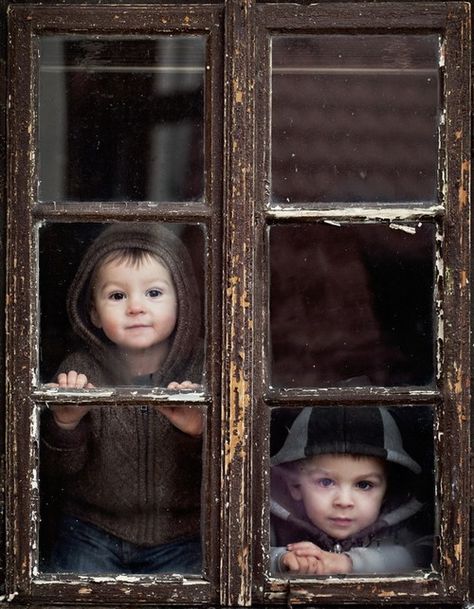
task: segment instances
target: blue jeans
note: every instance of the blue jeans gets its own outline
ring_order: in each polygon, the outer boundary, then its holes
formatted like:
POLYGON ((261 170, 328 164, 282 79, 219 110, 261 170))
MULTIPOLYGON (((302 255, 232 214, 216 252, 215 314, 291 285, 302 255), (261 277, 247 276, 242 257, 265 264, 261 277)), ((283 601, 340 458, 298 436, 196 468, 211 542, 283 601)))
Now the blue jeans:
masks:
POLYGON ((57 539, 53 549, 48 571, 55 572, 68 572, 82 574, 154 574, 158 573, 201 574, 202 568, 201 544, 199 536, 151 547, 137 545, 119 538, 93 525, 70 516, 64 516, 59 526, 57 539))

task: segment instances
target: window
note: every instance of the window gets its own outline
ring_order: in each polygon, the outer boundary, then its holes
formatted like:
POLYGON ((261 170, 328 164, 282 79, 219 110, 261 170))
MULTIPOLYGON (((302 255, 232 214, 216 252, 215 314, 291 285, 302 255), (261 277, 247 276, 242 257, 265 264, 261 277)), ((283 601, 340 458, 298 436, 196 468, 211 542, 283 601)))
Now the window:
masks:
POLYGON ((469 4, 454 2, 276 4, 229 2, 222 4, 12 5, 9 10, 6 386, 6 598, 23 602, 213 606, 423 603, 460 605, 468 598, 469 450, 469 4), (320 520, 309 493, 346 484, 349 470, 358 492, 379 494, 373 518, 354 530, 379 542, 370 527, 393 517, 389 502, 416 490, 419 544, 409 561, 358 570, 346 544, 351 518, 339 516, 330 531, 320 520), (198 568, 176 563, 161 572, 134 564, 114 575, 109 568, 58 568, 54 559, 60 511, 142 548, 191 537, 201 557, 198 568), (292 537, 291 502, 296 503, 304 522, 333 540, 332 553, 350 558, 350 572, 290 572, 286 563, 273 563, 274 550, 304 539, 292 537), (152 343, 159 367, 149 368, 149 347, 136 347, 144 332, 134 325, 132 346, 108 324, 107 307, 131 306, 136 289, 150 301, 170 292, 166 334, 152 343), (374 421, 383 437, 376 449, 370 432, 367 450, 323 442, 339 428, 367 432, 374 421), (65 388, 54 384, 65 360, 83 364, 87 347, 87 380, 65 388), (177 425, 176 414, 202 416, 202 436, 177 425), (136 269, 153 268, 153 280, 138 284, 136 269), (146 253, 115 255, 117 243, 146 253), (84 439, 78 452, 69 431, 84 439), (53 475, 66 462, 67 475, 53 475))

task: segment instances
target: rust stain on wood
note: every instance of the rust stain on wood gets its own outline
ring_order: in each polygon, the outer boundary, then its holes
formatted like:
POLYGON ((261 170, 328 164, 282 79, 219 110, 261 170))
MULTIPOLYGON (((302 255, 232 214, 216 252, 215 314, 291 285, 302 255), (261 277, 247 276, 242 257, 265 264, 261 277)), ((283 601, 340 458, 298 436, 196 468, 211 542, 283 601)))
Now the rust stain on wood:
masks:
POLYGON ((469 192, 468 187, 470 171, 470 165, 469 161, 465 160, 461 166, 461 176, 458 194, 459 205, 460 211, 468 204, 469 196, 469 192))
POLYGON ((235 362, 231 362, 230 367, 230 384, 229 389, 235 405, 238 405, 238 408, 231 408, 230 421, 230 427, 231 433, 229 441, 229 446, 227 456, 227 463, 230 464, 240 452, 242 447, 241 440, 245 431, 244 418, 241 414, 249 405, 249 399, 247 382, 244 377, 241 369, 237 366, 235 362))

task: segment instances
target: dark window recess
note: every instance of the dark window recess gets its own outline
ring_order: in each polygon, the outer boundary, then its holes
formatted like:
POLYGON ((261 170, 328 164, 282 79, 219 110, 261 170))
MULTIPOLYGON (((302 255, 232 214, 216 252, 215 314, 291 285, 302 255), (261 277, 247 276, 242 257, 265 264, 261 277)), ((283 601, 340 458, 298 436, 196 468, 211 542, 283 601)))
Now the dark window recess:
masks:
POLYGON ((270 287, 271 367, 271 385, 275 387, 305 387, 357 385, 432 385, 434 378, 434 335, 433 322, 435 255, 435 224, 425 223, 421 225, 363 225, 297 224, 270 226, 270 249, 271 271, 270 287))
POLYGON ((332 202, 435 203, 437 195, 437 173, 439 90, 439 37, 408 35, 339 35, 274 36, 272 44, 272 203, 277 204, 308 202, 328 203, 332 202))
POLYGON ((204 110, 205 39, 201 36, 161 36, 150 39, 108 39, 57 37, 42 38, 40 42, 40 187, 39 198, 44 201, 198 201, 203 199, 204 110))

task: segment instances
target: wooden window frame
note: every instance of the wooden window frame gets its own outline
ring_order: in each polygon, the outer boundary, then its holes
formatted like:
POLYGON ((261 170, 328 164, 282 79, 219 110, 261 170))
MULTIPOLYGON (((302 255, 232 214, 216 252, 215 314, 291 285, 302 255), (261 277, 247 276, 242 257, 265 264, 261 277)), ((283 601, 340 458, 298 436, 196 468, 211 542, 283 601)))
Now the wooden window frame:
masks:
MULTIPOLYGON (((9 423, 13 440, 9 445, 9 469, 7 475, 13 481, 8 498, 9 510, 7 544, 12 550, 7 568, 8 586, 22 598, 27 596, 47 603, 64 596, 75 602, 97 601, 105 596, 113 603, 129 597, 138 602, 153 598, 156 603, 208 604, 216 601, 218 564, 214 559, 207 564, 206 578, 162 577, 158 584, 152 576, 110 580, 105 584, 98 578, 70 578, 38 573, 30 541, 37 539, 38 497, 37 481, 39 405, 70 404, 87 401, 94 404, 128 405, 140 402, 140 395, 134 397, 133 392, 117 389, 109 398, 62 396, 41 388, 35 389, 34 371, 37 367, 37 304, 34 298, 24 298, 13 276, 20 273, 31 288, 31 294, 38 293, 37 261, 38 227, 42 222, 100 222, 138 219, 159 222, 201 223, 206 229, 206 274, 209 290, 205 313, 208 336, 207 341, 206 395, 196 403, 205 405, 215 428, 208 428, 208 454, 219 453, 221 439, 217 433, 219 412, 215 413, 220 380, 216 363, 220 345, 220 330, 217 326, 219 303, 221 212, 219 153, 222 147, 221 138, 222 95, 219 86, 222 81, 221 66, 213 59, 222 55, 222 12, 212 6, 187 8, 175 6, 164 12, 142 7, 43 7, 23 6, 12 8, 10 14, 11 56, 20 78, 12 78, 10 94, 16 112, 10 113, 11 191, 8 218, 9 242, 14 250, 25 254, 15 262, 10 258, 11 277, 9 294, 15 303, 7 321, 11 357, 7 364, 7 377, 16 381, 8 383, 9 423), (205 100, 205 202, 150 205, 146 202, 38 202, 36 191, 37 177, 37 105, 39 68, 37 42, 39 36, 69 34, 110 35, 197 34, 207 37, 205 100), (16 167, 28 167, 29 171, 16 171, 16 167), (31 97, 24 97, 27 90, 31 90, 31 97)), ((217 518, 218 504, 210 502, 203 506, 203 521, 207 544, 218 545, 219 529, 211 525, 217 518)), ((204 493, 215 496, 210 468, 212 459, 206 458, 204 468, 204 493)), ((146 398, 149 403, 166 403, 165 391, 146 398)), ((175 404, 190 403, 184 398, 175 404)))
MULTIPOLYGON (((468 546, 467 532, 462 524, 468 520, 468 505, 461 499, 468 496, 469 413, 469 361, 468 330, 469 302, 465 301, 469 258, 468 242, 469 135, 466 131, 469 93, 456 77, 462 73, 467 80, 468 69, 465 32, 461 19, 468 7, 461 4, 377 4, 373 6, 342 3, 330 3, 311 6, 258 5, 257 10, 257 54, 259 61, 256 116, 260 116, 260 131, 258 137, 256 199, 262 258, 266 262, 259 267, 267 268, 269 254, 264 243, 265 227, 291 221, 299 223, 334 222, 344 224, 432 221, 443 234, 442 251, 438 251, 437 267, 443 259, 444 269, 438 268, 436 283, 443 307, 436 314, 444 319, 435 332, 438 367, 436 389, 393 387, 314 389, 266 389, 264 368, 256 383, 260 398, 258 419, 268 421, 265 410, 272 406, 363 405, 434 405, 437 439, 435 447, 440 478, 436 496, 440 514, 440 573, 423 573, 393 578, 349 577, 307 581, 302 578, 269 577, 265 569, 267 549, 263 538, 260 545, 265 550, 256 556, 256 564, 263 568, 256 576, 257 581, 266 580, 260 599, 266 601, 277 598, 287 603, 316 603, 322 598, 341 603, 352 599, 366 604, 389 598, 394 602, 419 601, 429 598, 431 602, 461 602, 467 593, 466 569, 468 546), (439 34, 442 38, 442 110, 445 114, 445 128, 440 124, 439 174, 439 199, 435 206, 363 203, 303 204, 273 204, 269 201, 270 165, 270 44, 271 36, 281 34, 358 34, 439 34), (456 470, 460 475, 450 489, 447 477, 456 470)), ((263 476, 255 517, 261 531, 268 530, 268 480, 263 476), (259 511, 262 501, 267 510, 259 511)), ((259 326, 257 344, 266 345, 265 331, 268 321, 264 315, 259 326)), ((256 445, 262 445, 269 432, 268 427, 262 426, 265 431, 257 436, 256 445)), ((256 277, 256 285, 265 285, 265 277, 261 274, 256 277)), ((263 348, 261 361, 268 361, 268 356, 263 348)), ((260 294, 260 303, 265 302, 265 294, 260 294)), ((263 467, 268 470, 270 466, 268 460, 263 467)))
MULTIPOLYGON (((122 5, 12 5, 9 20, 9 46, 7 230, 6 419, 6 600, 43 604, 160 604, 241 606, 276 604, 330 603, 462 605, 468 595, 469 449, 469 147, 469 58, 468 3, 456 2, 325 2, 311 6, 230 0, 224 4, 122 5), (55 402, 51 395, 32 389, 37 344, 36 303, 25 295, 37 290, 35 227, 42 221, 92 222, 140 218, 156 221, 201 222, 207 226, 209 300, 207 306, 208 449, 211 456, 206 465, 206 491, 213 499, 206 508, 207 549, 210 559, 206 581, 140 577, 135 582, 84 577, 69 581, 57 576, 37 577, 31 547, 36 535, 37 493, 38 413, 35 403, 55 402), (444 125, 440 134, 440 205, 425 207, 367 206, 357 211, 338 205, 310 208, 299 205, 280 212, 268 205, 269 151, 269 36, 281 31, 292 33, 344 32, 387 33, 439 33, 444 39, 443 93, 444 125), (438 491, 441 519, 441 573, 392 578, 349 578, 306 581, 271 578, 267 569, 268 533, 269 407, 313 404, 436 404, 440 484, 438 491), (269 224, 287 219, 299 221, 432 221, 443 227, 442 269, 438 286, 443 298, 443 327, 439 390, 392 388, 268 391, 265 383, 267 275, 268 255, 264 232, 269 224), (36 203, 37 58, 35 36, 66 33, 127 34, 192 33, 210 35, 206 122, 206 204, 164 204, 151 208, 143 202, 125 206, 115 203, 36 203)), ((130 403, 130 396, 114 394, 116 404, 130 403)))

